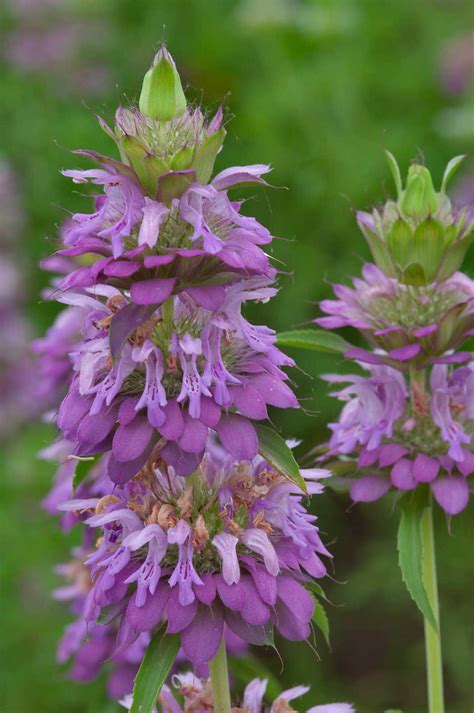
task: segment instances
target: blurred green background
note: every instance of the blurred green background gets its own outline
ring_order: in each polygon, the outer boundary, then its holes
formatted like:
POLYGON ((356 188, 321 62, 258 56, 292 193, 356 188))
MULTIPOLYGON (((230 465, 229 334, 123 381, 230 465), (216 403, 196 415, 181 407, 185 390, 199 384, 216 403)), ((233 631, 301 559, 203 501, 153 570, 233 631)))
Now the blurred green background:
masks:
MULTIPOLYGON (((193 99, 214 110, 227 94, 228 137, 217 167, 265 161, 273 165, 272 183, 289 190, 256 189, 248 208, 277 235, 272 254, 284 264, 279 297, 251 315, 281 330, 303 325, 317 315, 316 301, 330 294, 330 281, 343 281, 358 271, 368 252, 354 220, 355 208, 367 208, 393 190, 383 153, 384 147, 394 151, 405 171, 411 157, 423 155, 438 181, 449 158, 473 150, 472 86, 453 93, 443 80, 443 67, 453 42, 474 27, 474 16, 471 0, 333 0, 108 0, 96 1, 14 0, 0 9, 2 55, 0 157, 17 172, 26 221, 15 247, 23 269, 22 294, 33 334, 42 334, 56 310, 37 298, 48 278, 37 269, 37 261, 51 252, 50 240, 67 211, 82 210, 86 204, 59 171, 80 163, 68 150, 87 147, 107 153, 114 149, 97 125, 94 112, 110 119, 121 97, 135 98, 158 42, 166 40, 193 99)), ((334 580, 327 583, 332 651, 318 637, 316 655, 306 644, 280 645, 284 668, 272 651, 258 654, 285 686, 310 682, 312 690, 301 706, 334 700, 353 701, 359 713, 379 713, 386 708, 401 708, 410 713, 424 713, 425 690, 422 622, 399 577, 395 544, 397 517, 389 501, 349 509, 348 499, 329 491, 313 504, 335 557, 334 580)), ((55 645, 69 616, 64 606, 50 600, 50 591, 59 583, 52 567, 67 558, 71 543, 40 508, 54 469, 34 456, 54 435, 49 427, 23 425, 5 442, 1 459, 2 625, 2 713, 111 713, 119 708, 105 699, 103 679, 86 686, 71 682, 55 662, 55 645)), ((468 713, 474 708, 473 653, 474 514, 472 505, 448 526, 441 514, 438 519, 439 568, 448 713, 468 713)), ((306 412, 275 415, 285 434, 302 439, 301 454, 325 437, 324 424, 338 413, 318 375, 343 367, 333 357, 294 352, 301 368, 293 374, 306 412)))

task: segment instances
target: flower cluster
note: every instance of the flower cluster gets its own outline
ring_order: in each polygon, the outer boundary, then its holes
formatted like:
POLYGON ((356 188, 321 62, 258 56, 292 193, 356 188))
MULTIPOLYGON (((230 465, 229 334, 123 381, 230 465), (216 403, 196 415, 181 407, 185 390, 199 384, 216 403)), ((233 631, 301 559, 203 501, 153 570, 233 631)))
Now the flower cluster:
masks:
POLYGON ((290 641, 309 638, 315 606, 311 581, 327 574, 323 559, 330 556, 320 538, 315 516, 306 512, 303 496, 321 492, 325 469, 289 473, 285 463, 296 463, 286 443, 266 425, 270 407, 298 408, 284 368, 294 363, 277 348, 275 332, 265 325, 252 325, 243 314, 246 303, 269 301, 276 293, 276 271, 263 247, 273 240, 268 230, 241 211, 244 203, 229 196, 229 190, 242 183, 263 183, 268 166, 256 165, 225 169, 212 178, 214 162, 225 138, 221 109, 210 122, 199 108, 188 108, 174 61, 162 47, 144 80, 139 107, 119 108, 113 130, 101 120, 101 126, 118 146, 121 161, 82 151, 99 165, 92 170, 64 172, 77 183, 91 182, 101 188, 91 213, 72 215, 61 228, 58 250, 42 266, 58 274, 46 296, 66 306, 44 338, 35 341, 43 387, 59 431, 58 440, 40 455, 60 462, 53 488, 42 504, 51 513, 62 512, 62 528, 80 527, 84 535, 72 562, 59 568, 69 583, 56 592, 56 598, 69 600, 76 620, 66 631, 58 653, 61 662, 73 658, 72 676, 84 681, 96 676, 106 660, 111 661, 110 693, 116 698, 127 694, 148 644, 160 631, 180 637, 181 655, 205 676, 223 638, 231 651, 272 642, 273 628, 290 641))
MULTIPOLYGON (((198 678, 188 671, 187 673, 177 674, 172 677, 172 684, 177 694, 183 701, 183 707, 180 706, 170 687, 165 684, 159 697, 159 710, 164 712, 182 713, 194 711, 204 713, 214 711, 213 693, 210 680, 205 680, 198 678)), ((306 686, 298 686, 282 692, 268 708, 265 704, 264 699, 267 687, 268 681, 254 678, 246 687, 243 694, 241 705, 232 708, 232 713, 263 713, 267 711, 271 713, 290 713, 294 710, 289 703, 294 700, 306 694, 310 689, 306 686)), ((309 708, 306 713, 355 713, 352 705, 345 703, 332 703, 334 704, 319 705, 309 708)), ((132 701, 130 696, 126 696, 121 702, 124 708, 130 709, 132 701)), ((155 708, 154 713, 158 713, 155 708)))
MULTIPOLYGON (((242 640, 258 645, 269 643, 273 626, 288 640, 305 640, 309 635, 315 601, 304 586, 310 579, 323 577, 327 571, 320 556, 330 556, 321 541, 314 517, 307 513, 301 501, 301 491, 258 456, 253 462, 232 460, 217 444, 209 443, 199 471, 190 478, 182 478, 162 461, 157 450, 139 475, 124 485, 110 485, 108 494, 94 497, 79 497, 62 503, 58 509, 78 516, 90 530, 86 540, 98 543, 84 559, 92 573, 83 612, 85 625, 95 627, 106 611, 112 609, 118 621, 117 647, 131 646, 143 633, 153 632, 165 621, 168 633, 180 633, 184 655, 198 668, 215 656, 222 637, 224 624, 242 640)), ((321 491, 318 479, 328 472, 317 470, 305 472, 311 493, 321 491)))
POLYGON ((355 501, 374 501, 390 490, 409 491, 421 484, 429 484, 435 498, 447 514, 454 515, 465 509, 469 499, 469 477, 474 471, 474 363, 472 353, 466 349, 467 340, 474 335, 474 281, 457 270, 474 235, 472 217, 465 208, 454 212, 444 190, 448 179, 459 161, 453 160, 448 167, 441 192, 435 193, 428 170, 416 165, 410 169, 406 189, 402 190, 397 165, 390 156, 399 192, 398 202, 389 201, 381 211, 359 215, 359 223, 371 247, 377 264, 365 264, 362 277, 354 279, 352 288, 337 284, 334 289, 337 299, 322 301, 321 308, 327 315, 315 321, 325 328, 353 327, 361 332, 372 349, 349 348, 344 355, 359 364, 369 375, 329 375, 324 378, 332 384, 348 384, 332 395, 345 403, 338 422, 329 425, 332 432, 325 458, 342 458, 344 471, 355 470, 358 477, 351 481, 350 494, 355 501))

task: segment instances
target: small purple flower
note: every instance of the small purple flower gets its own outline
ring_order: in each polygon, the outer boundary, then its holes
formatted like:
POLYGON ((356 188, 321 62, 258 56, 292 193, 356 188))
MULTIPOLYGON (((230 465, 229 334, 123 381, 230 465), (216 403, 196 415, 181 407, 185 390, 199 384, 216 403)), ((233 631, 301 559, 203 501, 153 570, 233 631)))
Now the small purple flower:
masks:
POLYGON ((432 367, 429 388, 426 392, 416 383, 411 386, 411 394, 400 371, 384 366, 369 366, 370 376, 324 377, 332 383, 350 381, 352 385, 334 394, 340 399, 347 402, 337 423, 329 424, 333 434, 329 440, 327 458, 342 455, 357 459, 353 466, 359 476, 350 482, 350 493, 353 500, 360 502, 374 501, 386 494, 392 487, 400 491, 414 490, 419 484, 429 484, 435 498, 448 515, 455 515, 465 508, 469 499, 470 477, 474 472, 474 444, 472 438, 472 425, 474 421, 474 363, 457 368, 440 364, 432 367))
MULTIPOLYGON (((101 531, 100 545, 85 558, 85 565, 91 568, 92 582, 84 606, 84 620, 94 627, 104 607, 114 604, 121 613, 120 630, 130 644, 143 632, 153 632, 165 619, 168 632, 180 633, 184 655, 197 667, 204 665, 215 655, 225 625, 241 639, 254 644, 264 644, 273 625, 289 640, 302 640, 309 635, 314 603, 304 584, 312 577, 322 578, 327 572, 321 557, 329 555, 320 539, 314 516, 308 514, 303 506, 299 489, 278 474, 259 457, 252 463, 234 461, 215 444, 207 454, 199 472, 201 483, 198 487, 162 464, 124 485, 116 486, 100 499, 74 500, 61 504, 58 509, 69 512, 94 513, 86 519, 87 527, 101 531)), ((307 473, 311 480, 327 476, 325 470, 307 473)), ((120 648, 120 633, 116 644, 120 648)))

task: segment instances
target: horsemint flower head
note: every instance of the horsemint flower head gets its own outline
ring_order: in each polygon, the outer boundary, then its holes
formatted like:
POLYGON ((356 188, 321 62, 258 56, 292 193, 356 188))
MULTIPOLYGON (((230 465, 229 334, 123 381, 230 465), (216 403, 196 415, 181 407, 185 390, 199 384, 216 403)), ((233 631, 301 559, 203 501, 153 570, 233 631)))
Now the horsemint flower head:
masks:
POLYGON ((354 375, 328 375, 323 378, 333 384, 349 384, 333 395, 345 403, 338 422, 329 425, 332 433, 326 457, 344 456, 343 467, 357 472, 358 477, 350 482, 350 494, 354 501, 376 501, 392 488, 402 491, 411 491, 419 486, 430 487, 436 500, 448 515, 456 515, 466 507, 473 486, 474 458, 474 361, 467 365, 456 368, 445 364, 434 365, 430 373, 428 386, 423 379, 414 381, 409 385, 400 371, 385 365, 364 366, 370 373, 369 377, 354 375))
MULTIPOLYGON (((196 677, 192 672, 175 674, 170 682, 183 703, 182 707, 178 702, 170 686, 165 685, 158 698, 157 706, 152 713, 190 713, 194 711, 198 713, 210 713, 215 710, 211 681, 196 677)), ((294 710, 290 703, 294 700, 308 693, 310 689, 308 686, 299 686, 283 691, 268 707, 264 701, 268 680, 254 679, 245 688, 240 705, 232 707, 232 713, 290 713, 294 710)), ((346 702, 312 706, 306 713, 354 713, 354 707, 346 702)), ((130 709, 133 699, 128 695, 120 702, 124 708, 130 709)))
MULTIPOLYGON (((350 326, 361 331, 372 347, 381 350, 377 357, 365 355, 365 359, 384 361, 388 364, 401 366, 406 362, 415 362, 421 365, 429 363, 441 357, 446 361, 445 353, 461 346, 474 332, 474 281, 464 274, 457 272, 442 282, 414 288, 388 276, 376 265, 368 263, 364 265, 361 278, 353 279, 353 288, 338 284, 333 287, 337 300, 323 300, 319 306, 328 316, 318 318, 314 322, 327 329, 350 326)), ((347 356, 364 357, 359 349, 348 352, 347 356)), ((451 355, 452 361, 459 361, 460 357, 459 353, 451 355)))
MULTIPOLYGON (((92 571, 92 585, 87 594, 83 614, 86 625, 93 626, 112 609, 119 623, 116 646, 118 651, 134 642, 145 632, 154 633, 164 622, 168 633, 179 633, 184 655, 197 667, 207 664, 217 653, 225 625, 240 638, 252 644, 261 645, 271 642, 273 626, 288 640, 303 640, 308 637, 315 604, 310 592, 312 579, 323 577, 327 571, 320 556, 330 556, 320 539, 315 517, 305 510, 300 489, 279 474, 259 456, 253 462, 232 460, 217 444, 211 443, 199 469, 191 479, 183 479, 162 462, 147 466, 126 485, 110 486, 108 495, 74 499, 61 504, 59 510, 76 514, 89 530, 88 541, 92 544, 94 530, 99 536, 96 546, 84 562, 92 571)), ((319 479, 327 476, 327 470, 304 471, 310 493, 322 492, 319 479)))
POLYGON ((444 282, 458 270, 474 237, 474 223, 470 217, 468 209, 455 210, 446 194, 447 183, 464 157, 460 156, 450 160, 445 172, 440 190, 436 192, 429 169, 415 162, 409 169, 405 188, 403 188, 399 169, 394 156, 387 152, 397 190, 397 201, 389 200, 380 211, 376 209, 371 213, 359 212, 357 216, 359 225, 369 245, 375 262, 384 273, 406 285, 419 289, 433 282, 444 282))
POLYGON ((250 275, 274 276, 275 272, 261 246, 272 242, 270 232, 253 218, 240 213, 242 202, 229 199, 228 190, 240 184, 265 182, 262 176, 270 170, 266 165, 240 166, 224 170, 211 180, 216 157, 222 147, 225 135, 221 108, 210 122, 200 109, 187 106, 180 79, 173 61, 166 49, 161 48, 145 78, 138 107, 120 107, 116 113, 114 130, 100 120, 101 125, 118 146, 121 160, 110 159, 91 151, 76 152, 93 159, 98 165, 96 169, 64 171, 77 183, 92 183, 103 188, 104 193, 95 197, 95 211, 90 214, 75 214, 63 236, 59 254, 69 256, 92 255, 96 258, 88 265, 77 268, 62 281, 62 287, 83 287, 98 283, 107 283, 130 290, 131 300, 138 304, 159 304, 167 293, 199 287, 205 299, 206 294, 215 295, 217 286, 250 275))
POLYGON ((280 366, 293 363, 275 346, 274 332, 266 327, 252 325, 241 315, 241 305, 246 300, 266 300, 276 292, 265 278, 254 277, 222 287, 223 299, 219 310, 205 309, 188 291, 170 298, 164 307, 148 309, 133 304, 124 292, 109 286, 91 288, 93 293, 64 292, 60 299, 77 310, 84 327, 83 338, 71 355, 75 374, 66 397, 59 408, 57 422, 66 439, 72 442, 74 455, 86 456, 112 450, 108 473, 113 482, 124 483, 139 471, 149 459, 160 458, 173 467, 179 475, 188 475, 194 471, 202 458, 211 431, 215 431, 224 447, 237 459, 251 459, 256 456, 258 448, 257 431, 250 420, 268 419, 267 405, 288 408, 298 405, 280 366))

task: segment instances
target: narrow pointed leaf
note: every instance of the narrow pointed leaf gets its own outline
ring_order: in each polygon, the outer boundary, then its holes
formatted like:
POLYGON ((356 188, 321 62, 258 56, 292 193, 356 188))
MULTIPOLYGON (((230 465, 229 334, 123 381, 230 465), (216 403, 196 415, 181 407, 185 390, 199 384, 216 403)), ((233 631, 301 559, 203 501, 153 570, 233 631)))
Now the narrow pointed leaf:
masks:
POLYGON ((277 336, 277 342, 278 346, 289 347, 296 347, 314 351, 330 353, 338 353, 342 354, 354 346, 338 335, 333 333, 322 330, 304 329, 306 330, 295 330, 279 333, 277 336))
POLYGON ((328 647, 330 648, 330 631, 329 620, 325 610, 323 606, 320 601, 315 598, 315 608, 312 620, 316 627, 320 630, 323 635, 328 647))
POLYGON ((180 635, 168 635, 158 632, 151 641, 149 645, 136 677, 133 692, 133 702, 129 713, 151 713, 156 703, 157 698, 175 660, 180 647, 180 635))
POLYGON ((75 492, 79 485, 84 481, 91 469, 96 463, 96 458, 92 457, 86 457, 84 458, 78 458, 77 461, 76 466, 73 477, 73 492, 75 492))
POLYGON ((420 493, 416 492, 414 496, 410 493, 400 500, 401 516, 397 541, 399 557, 399 563, 402 573, 402 577, 407 587, 409 593, 423 615, 437 632, 437 625, 423 582, 423 551, 421 535, 421 520, 426 504, 425 493, 420 489, 420 493))
POLYGON ((441 188, 441 194, 446 192, 447 185, 458 169, 460 165, 466 156, 464 155, 459 155, 450 160, 447 165, 443 176, 441 188))
POLYGON ((402 191, 402 182, 400 170, 397 162, 393 154, 389 151, 385 149, 385 152, 387 159, 395 184, 398 198, 400 198, 402 191))
POLYGON ((300 472, 298 465, 291 450, 277 432, 266 426, 259 424, 254 424, 259 440, 259 452, 273 467, 295 483, 303 492, 307 492, 306 483, 300 472))

